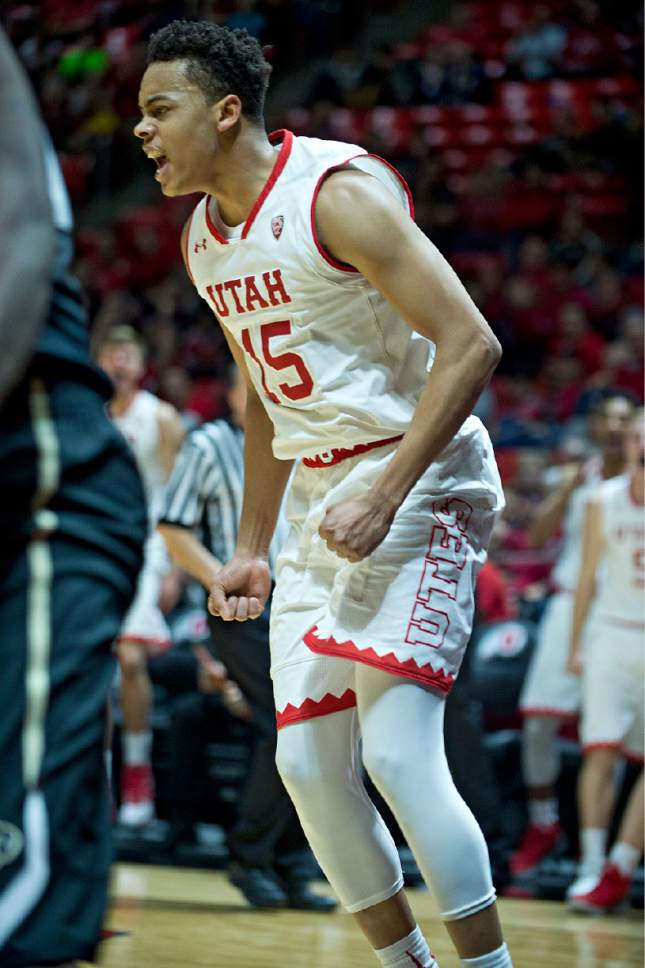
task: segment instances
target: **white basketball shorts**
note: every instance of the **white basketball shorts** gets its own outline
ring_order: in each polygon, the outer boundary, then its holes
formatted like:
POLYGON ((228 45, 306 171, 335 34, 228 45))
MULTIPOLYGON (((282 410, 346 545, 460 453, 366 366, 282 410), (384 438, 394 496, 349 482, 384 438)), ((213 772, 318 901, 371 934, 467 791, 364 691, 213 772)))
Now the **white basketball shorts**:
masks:
POLYGON ((416 484, 397 513, 389 534, 370 556, 358 563, 349 563, 330 550, 317 532, 327 508, 366 493, 391 460, 395 447, 389 444, 326 467, 305 467, 301 462, 294 476, 286 508, 290 530, 277 564, 277 578, 271 610, 271 657, 278 727, 355 706, 354 669, 358 661, 419 682, 447 694, 457 674, 471 632, 476 576, 485 559, 487 546, 501 499, 482 486, 481 492, 436 493, 437 471, 428 470, 416 484))
POLYGON ((151 533, 146 541, 144 549, 144 563, 138 579, 137 588, 134 599, 126 615, 118 640, 120 642, 125 640, 139 644, 147 649, 148 654, 154 655, 164 651, 170 647, 171 641, 169 630, 158 604, 162 579, 168 574, 170 566, 169 558, 163 540, 159 534, 151 533))
POLYGON ((551 596, 546 605, 538 630, 536 643, 520 696, 519 709, 524 716, 552 716, 562 719, 576 718, 580 707, 581 688, 580 677, 567 671, 567 666, 573 614, 574 594, 566 592, 557 592, 551 596))
POLYGON ((596 748, 615 748, 628 758, 642 762, 644 750, 644 715, 645 695, 644 682, 643 629, 592 617, 586 630, 583 669, 583 682, 581 739, 584 751, 596 748))

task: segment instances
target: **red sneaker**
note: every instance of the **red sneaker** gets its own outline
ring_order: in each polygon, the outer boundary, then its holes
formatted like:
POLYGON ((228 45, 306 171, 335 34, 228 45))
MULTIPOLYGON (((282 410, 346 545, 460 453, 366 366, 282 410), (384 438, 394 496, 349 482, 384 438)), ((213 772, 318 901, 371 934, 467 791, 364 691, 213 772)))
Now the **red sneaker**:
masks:
POLYGON ((604 867, 600 880, 594 888, 586 894, 576 896, 571 899, 570 906, 573 910, 585 913, 608 913, 619 910, 627 906, 627 899, 630 892, 632 877, 623 874, 615 864, 607 862, 604 867))
POLYGON ((122 798, 118 818, 119 823, 126 826, 135 827, 144 826, 154 818, 155 812, 154 806, 155 794, 154 778, 150 764, 135 764, 133 765, 124 765, 121 774, 121 792, 122 798))
POLYGON ((530 824, 526 830, 519 846, 511 856, 509 862, 510 871, 514 875, 524 874, 536 867, 553 849, 562 836, 562 827, 557 823, 546 827, 530 824))

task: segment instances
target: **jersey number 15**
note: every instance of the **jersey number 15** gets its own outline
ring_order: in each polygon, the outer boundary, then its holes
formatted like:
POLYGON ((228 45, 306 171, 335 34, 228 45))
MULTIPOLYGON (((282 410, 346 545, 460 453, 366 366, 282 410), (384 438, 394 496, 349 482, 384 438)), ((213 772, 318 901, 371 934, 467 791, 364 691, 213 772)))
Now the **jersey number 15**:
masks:
MULTIPOLYGON (((313 389, 313 379, 303 359, 293 352, 287 352, 274 355, 270 348, 270 341, 275 337, 290 335, 291 329, 291 320, 279 320, 263 324, 260 329, 262 358, 267 365, 274 370, 279 371, 294 368, 299 378, 299 382, 286 382, 278 384, 278 389, 290 401, 302 400, 310 395, 313 389)), ((259 368, 262 385, 266 395, 273 402, 280 405, 283 401, 267 386, 264 364, 254 349, 249 328, 244 328, 241 333, 242 344, 246 352, 253 360, 259 368)))

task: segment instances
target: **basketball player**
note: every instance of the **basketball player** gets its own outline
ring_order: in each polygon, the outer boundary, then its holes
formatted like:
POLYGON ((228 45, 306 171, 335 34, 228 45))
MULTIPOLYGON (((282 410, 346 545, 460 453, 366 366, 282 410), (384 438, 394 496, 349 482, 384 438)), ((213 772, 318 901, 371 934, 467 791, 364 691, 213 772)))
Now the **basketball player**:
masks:
POLYGON ((561 723, 577 719, 580 701, 580 679, 567 671, 568 648, 575 590, 580 563, 584 506, 590 495, 602 480, 614 477, 624 469, 624 437, 635 406, 623 395, 613 392, 598 404, 590 419, 590 436, 600 452, 577 465, 564 466, 561 484, 538 508, 528 536, 535 546, 543 546, 562 526, 563 538, 559 557, 552 574, 555 590, 548 602, 540 625, 537 642, 520 699, 520 709, 523 715, 522 752, 523 772, 528 794, 529 823, 520 845, 509 861, 513 875, 523 874, 533 869, 555 846, 562 838, 555 785, 559 771, 557 738, 561 723))
POLYGON ((7 968, 60 965, 70 968, 75 959, 93 961, 106 904, 110 840, 109 808, 102 754, 107 694, 115 670, 111 646, 130 601, 141 561, 145 527, 144 493, 133 459, 104 412, 110 384, 88 359, 88 324, 77 282, 68 272, 72 256, 72 214, 52 146, 45 139, 33 100, 16 60, 0 28, 0 208, 3 231, 0 249, 0 528, 2 547, 0 566, 0 963, 7 968))
MULTIPOLYGON (((135 598, 116 643, 121 673, 121 701, 123 718, 122 741, 121 802, 118 818, 121 824, 132 827, 145 825, 153 819, 155 794, 151 760, 152 734, 150 724, 152 689, 146 667, 146 655, 160 653, 171 645, 169 631, 158 604, 161 581, 170 568, 162 539, 152 531, 146 543, 144 565, 140 575, 135 598)), ((108 331, 98 350, 98 363, 113 381, 115 392, 109 406, 110 414, 132 448, 144 484, 151 526, 155 523, 162 489, 184 435, 184 429, 174 408, 139 386, 144 370, 144 345, 136 331, 129 326, 120 326, 108 331)))
POLYGON ((615 842, 605 863, 607 833, 616 796, 614 770, 621 756, 643 763, 644 696, 644 665, 643 646, 645 591, 645 414, 641 410, 630 422, 626 445, 627 472, 601 485, 588 503, 584 527, 582 560, 575 598, 568 668, 575 673, 582 673, 582 712, 581 735, 584 759, 577 789, 581 832, 581 858, 577 877, 569 892, 570 906, 580 911, 609 912, 625 902, 643 850, 643 773, 633 789, 615 842), (583 637, 583 630, 593 602, 593 610, 583 637))
POLYGON ((226 621, 259 617, 272 587, 266 554, 294 459, 298 461, 288 500, 289 533, 278 562, 271 618, 272 674, 278 721, 277 764, 320 864, 346 909, 354 914, 382 965, 428 968, 437 965, 405 899, 398 855, 386 827, 365 792, 356 762, 361 734, 363 762, 403 828, 465 966, 504 968, 512 963, 500 930, 485 841, 472 815, 456 792, 445 758, 442 735, 444 698, 456 676, 471 629, 473 587, 503 495, 488 436, 470 412, 499 360, 499 345, 451 269, 414 224, 410 195, 398 173, 357 146, 297 137, 285 130, 266 137, 262 112, 270 67, 250 35, 204 23, 174 22, 153 36, 140 92, 141 120, 134 130, 154 163, 164 195, 205 192, 183 232, 183 255, 195 285, 219 318, 239 367, 247 378, 244 506, 235 555, 211 585, 210 609, 226 621))

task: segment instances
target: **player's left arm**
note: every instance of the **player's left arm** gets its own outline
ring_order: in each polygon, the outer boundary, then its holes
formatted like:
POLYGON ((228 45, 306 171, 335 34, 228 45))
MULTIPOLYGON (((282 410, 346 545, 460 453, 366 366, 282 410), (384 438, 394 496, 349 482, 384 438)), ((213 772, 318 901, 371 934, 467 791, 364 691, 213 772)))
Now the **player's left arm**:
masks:
POLYGON ((387 469, 365 497, 329 509, 320 533, 336 552, 352 561, 366 557, 383 540, 398 509, 417 480, 451 440, 470 413, 489 380, 502 354, 496 337, 443 256, 375 177, 348 169, 330 176, 320 190, 316 206, 316 224, 320 240, 333 257, 358 269, 414 330, 436 343, 436 358, 408 429, 387 469))
POLYGON ((185 429, 177 412, 172 405, 162 402, 159 406, 157 421, 159 436, 159 457, 167 479, 171 474, 177 454, 185 437, 185 429))
POLYGON ((587 503, 583 532, 581 565, 576 588, 567 667, 571 673, 580 674, 582 670, 582 637, 585 624, 595 592, 597 571, 603 548, 602 506, 599 500, 593 498, 587 503))

